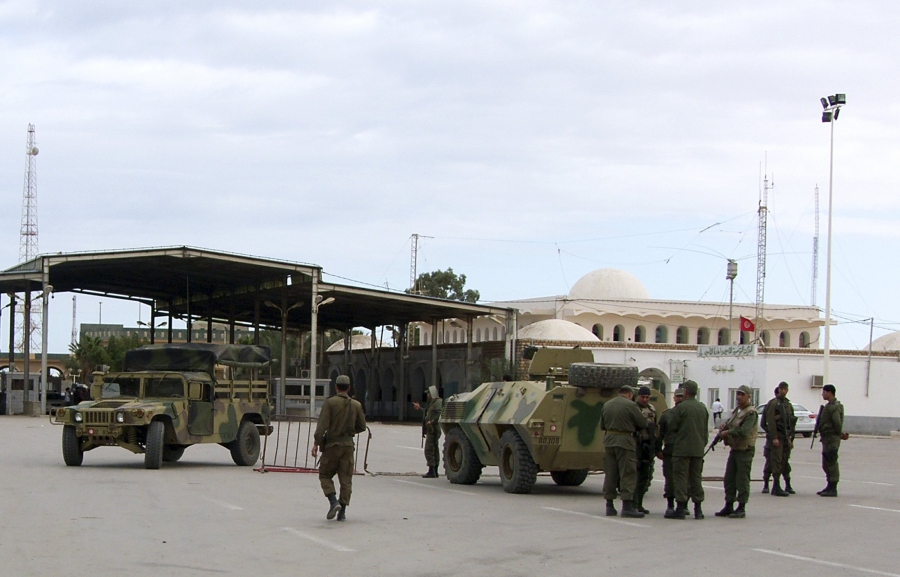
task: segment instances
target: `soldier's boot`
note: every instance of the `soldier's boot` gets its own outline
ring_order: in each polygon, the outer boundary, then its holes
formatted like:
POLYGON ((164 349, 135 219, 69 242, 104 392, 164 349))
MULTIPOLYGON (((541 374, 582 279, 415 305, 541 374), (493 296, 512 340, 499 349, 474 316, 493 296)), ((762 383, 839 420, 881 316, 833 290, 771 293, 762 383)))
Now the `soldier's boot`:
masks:
POLYGON ((730 515, 735 512, 733 505, 733 502, 726 502, 726 503, 723 509, 715 513, 715 516, 720 517, 726 517, 730 515))
POLYGON ((644 494, 640 495, 635 495, 632 501, 632 504, 635 510, 639 511, 644 514, 649 514, 649 510, 648 510, 643 506, 643 502, 644 494))
POLYGON ((424 478, 438 478, 437 467, 435 466, 430 466, 427 473, 421 476, 424 478))
POLYGON ((621 516, 624 518, 643 518, 645 514, 639 510, 635 509, 633 505, 632 501, 622 501, 622 512, 621 516))
POLYGON ((684 520, 686 517, 687 506, 687 502, 677 502, 676 508, 670 516, 665 518, 677 519, 684 520))
POLYGON ((606 516, 617 516, 619 512, 615 509, 613 500, 607 499, 606 502, 606 516))
POLYGON ((826 487, 821 490, 817 492, 817 495, 822 495, 822 493, 827 491, 830 490, 832 483, 829 481, 828 480, 826 487))
POLYGON ((792 488, 790 478, 788 475, 784 475, 783 477, 785 484, 784 490, 789 494, 792 495, 796 494, 796 491, 792 488))
POLYGON ((340 509, 341 505, 336 497, 335 493, 330 493, 327 497, 329 501, 329 509, 327 514, 325 518, 329 520, 333 519, 340 509))
POLYGON ((664 514, 664 517, 669 518, 673 514, 675 509, 674 498, 670 497, 667 500, 667 507, 664 514))
POLYGON ((702 511, 701 503, 699 502, 694 502, 694 518, 698 520, 701 520, 705 518, 705 516, 702 511))
POLYGON ((341 503, 337 516, 337 521, 345 521, 346 519, 346 505, 342 504, 341 503))
POLYGON ((822 491, 818 494, 823 497, 838 497, 837 486, 837 482, 833 483, 828 483, 828 486, 822 491))
POLYGON ((769 494, 770 491, 769 486, 770 478, 769 476, 765 476, 763 480, 764 484, 763 488, 761 492, 763 494, 769 494))
POLYGON ((728 518, 733 518, 737 519, 738 518, 742 519, 746 517, 745 507, 745 503, 739 503, 738 508, 734 510, 731 514, 728 515, 728 518))
POLYGON ((781 497, 786 497, 790 494, 781 489, 779 478, 774 476, 772 483, 771 495, 781 497))

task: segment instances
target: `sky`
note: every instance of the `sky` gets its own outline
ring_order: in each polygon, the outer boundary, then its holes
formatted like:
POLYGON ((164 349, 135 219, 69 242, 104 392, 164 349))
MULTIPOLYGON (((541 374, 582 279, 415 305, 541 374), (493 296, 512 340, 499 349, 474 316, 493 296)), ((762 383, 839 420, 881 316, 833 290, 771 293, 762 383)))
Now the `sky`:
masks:
MULTIPOLYGON (((832 292, 833 348, 866 347, 872 317, 875 337, 900 329, 900 306, 896 294, 900 208, 898 157, 900 150, 899 4, 887 1, 835 2, 553 2, 533 1, 421 2, 68 2, 0 1, 0 199, 0 269, 18 263, 27 125, 36 125, 39 251, 43 253, 184 245, 322 265, 326 280, 402 289, 409 286, 411 234, 420 234, 418 272, 452 267, 485 302, 563 294, 590 270, 614 266, 638 276, 654 299, 728 301, 727 258, 738 260, 735 302, 756 301, 757 215, 764 172, 769 180, 765 302, 811 305, 815 188, 819 186, 820 243, 816 304, 824 308, 826 280, 830 125, 822 122, 819 97, 846 92, 847 104, 834 127, 832 292)), ((51 304, 50 352, 65 352, 72 327, 72 295, 57 294, 51 304)), ((132 325, 150 311, 133 303, 103 299, 102 321, 132 325)), ((101 308, 97 298, 78 296, 77 323, 98 322, 101 308)))

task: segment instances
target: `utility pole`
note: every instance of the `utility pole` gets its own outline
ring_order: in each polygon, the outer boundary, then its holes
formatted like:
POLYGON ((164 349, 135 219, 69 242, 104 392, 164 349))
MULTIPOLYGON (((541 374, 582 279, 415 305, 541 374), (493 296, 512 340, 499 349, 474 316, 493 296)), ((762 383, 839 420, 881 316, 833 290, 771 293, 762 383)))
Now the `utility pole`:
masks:
POLYGON ((766 270, 767 214, 767 203, 768 191, 774 187, 774 175, 771 182, 764 171, 760 195, 758 213, 758 247, 756 304, 755 319, 754 341, 758 340, 762 325, 764 305, 764 294, 766 270))
POLYGON ((736 278, 738 266, 736 261, 732 259, 729 259, 727 265, 726 280, 730 281, 729 317, 729 340, 730 344, 735 344, 732 336, 733 334, 733 289, 734 279, 736 278))

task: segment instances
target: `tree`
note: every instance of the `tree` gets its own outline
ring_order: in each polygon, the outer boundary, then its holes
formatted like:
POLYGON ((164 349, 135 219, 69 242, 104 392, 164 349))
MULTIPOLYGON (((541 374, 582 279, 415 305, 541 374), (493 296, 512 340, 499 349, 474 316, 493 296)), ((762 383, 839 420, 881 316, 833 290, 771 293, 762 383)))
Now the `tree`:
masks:
POLYGON ((70 352, 82 375, 82 382, 90 383, 92 371, 101 365, 107 364, 111 364, 111 359, 108 351, 99 337, 93 337, 85 335, 79 342, 70 344, 70 352))
POLYGON ((439 270, 429 273, 423 273, 418 276, 416 283, 415 290, 407 290, 406 292, 450 300, 454 300, 471 303, 476 303, 480 298, 479 290, 465 289, 466 275, 457 275, 451 267, 445 271, 439 270))

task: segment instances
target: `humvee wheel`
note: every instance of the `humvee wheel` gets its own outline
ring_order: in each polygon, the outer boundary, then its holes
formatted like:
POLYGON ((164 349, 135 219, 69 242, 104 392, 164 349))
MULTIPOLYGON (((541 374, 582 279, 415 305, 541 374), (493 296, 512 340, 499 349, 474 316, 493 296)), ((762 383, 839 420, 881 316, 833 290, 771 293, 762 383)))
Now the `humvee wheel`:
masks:
POLYGON ((162 460, 165 462, 177 462, 182 456, 184 452, 186 447, 182 445, 165 445, 163 449, 162 460))
POLYGON ((70 425, 65 425, 63 431, 62 442, 62 446, 64 461, 67 466, 80 466, 83 461, 83 452, 80 441, 76 433, 75 427, 70 425))
POLYGON ((260 436, 256 424, 248 420, 244 420, 240 425, 236 439, 228 445, 234 462, 240 466, 252 466, 258 461, 260 453, 260 436))
POLYGON ((581 486, 587 478, 589 471, 586 469, 574 469, 576 470, 553 471, 550 472, 551 477, 556 484, 562 486, 581 486))
POLYGON ((147 431, 145 449, 145 469, 159 469, 163 460, 165 428, 163 421, 156 420, 150 423, 147 431))
POLYGON ((444 444, 443 455, 445 474, 450 483, 468 485, 475 484, 480 477, 484 466, 477 455, 473 446, 460 427, 455 427, 447 433, 444 444))
POLYGON ((618 389, 624 385, 635 386, 638 379, 638 368, 632 366, 615 364, 593 363, 573 363, 569 366, 568 377, 568 383, 573 386, 587 388, 609 388, 618 389))
POLYGON ((530 493, 537 479, 537 467, 530 454, 527 447, 515 430, 509 428, 501 437, 500 476, 504 491, 511 493, 530 493))

